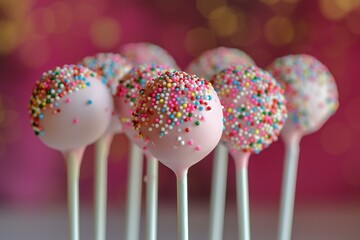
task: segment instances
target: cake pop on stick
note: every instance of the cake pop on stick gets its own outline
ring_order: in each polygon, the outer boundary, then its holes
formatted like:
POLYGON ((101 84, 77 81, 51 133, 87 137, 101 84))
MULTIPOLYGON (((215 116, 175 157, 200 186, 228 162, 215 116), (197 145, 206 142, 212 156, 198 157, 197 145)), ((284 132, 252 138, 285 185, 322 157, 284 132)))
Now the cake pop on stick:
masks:
POLYGON ((51 148, 61 151, 67 163, 68 181, 69 234, 69 240, 79 240, 79 172, 83 154, 86 146, 94 142, 103 135, 109 125, 111 118, 111 111, 113 108, 113 102, 110 94, 105 84, 100 81, 96 73, 80 65, 65 65, 44 73, 40 80, 36 82, 29 104, 29 110, 32 127, 35 132, 45 144, 51 148))
MULTIPOLYGON (((224 212, 225 212, 226 185, 228 166, 228 153, 227 148, 220 143, 215 150, 213 167, 210 202, 210 213, 209 236, 209 240, 217 240, 223 238, 224 212)), ((253 59, 241 50, 234 48, 218 47, 204 52, 188 65, 187 71, 202 77, 210 79, 215 74, 221 70, 236 65, 255 65, 253 59)))
MULTIPOLYGON (((155 78, 167 71, 173 71, 170 67, 152 64, 143 64, 134 68, 129 72, 119 81, 115 101, 115 105, 123 126, 124 131, 130 140, 138 146, 143 148, 145 144, 138 136, 138 133, 134 130, 132 122, 132 115, 135 109, 135 102, 141 89, 145 88, 146 82, 155 78)), ((146 192, 146 240, 157 240, 157 209, 158 203, 157 199, 158 193, 158 161, 146 150, 147 167, 146 180, 147 187, 146 192)), ((136 209, 132 211, 140 211, 136 209)))
POLYGON ((124 56, 135 66, 143 64, 149 64, 166 65, 171 67, 174 69, 180 69, 175 60, 166 50, 159 46, 151 43, 145 42, 141 42, 137 43, 128 43, 124 45, 120 48, 120 54, 124 56))
MULTIPOLYGON (((113 113, 112 119, 108 129, 103 136, 98 139, 95 144, 95 150, 96 154, 95 163, 95 188, 94 192, 95 200, 95 229, 94 227, 95 235, 95 240, 106 240, 107 192, 107 165, 109 152, 114 134, 121 133, 122 129, 121 124, 115 112, 111 109, 113 113)), ((120 78, 131 69, 131 63, 118 54, 112 53, 100 53, 93 56, 86 57, 82 60, 82 64, 87 67, 96 72, 101 79, 103 83, 107 85, 112 95, 116 94, 116 89, 120 78)))
POLYGON ((139 136, 143 139, 149 152, 156 158, 174 172, 177 178, 178 233, 178 240, 188 240, 188 208, 187 185, 187 173, 189 168, 196 163, 201 160, 213 150, 219 141, 223 130, 223 118, 222 107, 216 93, 213 89, 210 83, 201 78, 179 71, 173 72, 167 72, 154 80, 148 81, 146 88, 140 91, 139 99, 136 103, 136 107, 133 117, 133 122, 135 129, 139 132, 139 136), (211 129, 211 135, 207 134, 211 129))
POLYGON ((225 69, 214 75, 211 81, 224 107, 225 128, 221 139, 229 149, 232 156, 235 161, 236 174, 239 240, 250 240, 249 198, 248 195, 248 162, 249 158, 252 153, 258 153, 277 139, 287 116, 284 97, 279 86, 269 73, 255 66, 244 66, 240 65, 225 69))
POLYGON ((294 203, 296 187, 297 169, 300 149, 299 144, 302 137, 318 130, 336 111, 338 107, 338 94, 336 84, 334 78, 326 67, 314 57, 303 54, 298 55, 290 55, 276 59, 268 68, 268 69, 282 86, 285 90, 285 94, 289 116, 282 132, 281 136, 285 144, 286 150, 283 181, 280 208, 280 215, 278 235, 278 240, 287 240, 291 239, 294 203))

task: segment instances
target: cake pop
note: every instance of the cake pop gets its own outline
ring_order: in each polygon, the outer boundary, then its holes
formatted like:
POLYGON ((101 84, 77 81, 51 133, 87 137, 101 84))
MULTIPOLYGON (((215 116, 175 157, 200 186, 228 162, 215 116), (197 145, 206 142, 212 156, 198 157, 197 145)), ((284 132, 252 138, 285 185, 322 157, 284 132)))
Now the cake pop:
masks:
MULTIPOLYGON (((216 148, 214 156, 213 170, 211 187, 210 208, 210 214, 209 237, 210 240, 215 240, 222 239, 225 207, 226 185, 228 161, 228 153, 227 148, 222 145, 224 144, 219 144, 216 148)), ((255 64, 251 57, 239 49, 233 48, 219 47, 209 50, 207 50, 189 64, 187 71, 198 75, 207 79, 211 79, 211 77, 222 69, 237 65, 255 65, 255 64)))
MULTIPOLYGON (((134 68, 121 79, 118 86, 116 94, 115 103, 116 107, 123 126, 124 131, 130 140, 142 148, 144 147, 143 141, 138 137, 138 133, 134 129, 132 123, 132 114, 135 109, 135 102, 141 89, 145 88, 146 82, 155 78, 167 71, 173 71, 170 67, 152 64, 143 64, 134 68)), ((147 233, 146 235, 148 240, 157 240, 157 204, 158 162, 148 151, 146 155, 147 163, 147 186, 146 201, 147 205, 146 210, 146 229, 147 233)))
POLYGON ((175 60, 166 50, 159 46, 151 43, 143 42, 138 43, 129 43, 122 46, 120 50, 120 54, 126 57, 134 66, 144 64, 151 64, 166 65, 171 67, 175 69, 180 69, 177 64, 175 60))
POLYGON ((35 132, 46 145, 62 152, 67 163, 68 181, 69 225, 70 231, 69 240, 79 240, 79 203, 78 190, 80 165, 85 147, 94 142, 103 135, 109 125, 111 117, 113 105, 111 95, 105 85, 99 79, 96 73, 80 65, 65 65, 44 73, 40 80, 36 82, 29 104, 29 111, 31 119, 31 124, 35 132))
POLYGON ((244 66, 240 65, 225 69, 214 75, 211 81, 224 107, 225 128, 221 139, 230 151, 230 153, 235 161, 237 185, 238 215, 239 232, 241 240, 250 240, 250 234, 249 207, 248 192, 248 178, 247 173, 249 156, 254 153, 258 153, 267 147, 273 142, 277 140, 286 119, 287 115, 285 104, 285 100, 280 87, 269 73, 255 66, 244 66))
POLYGON ((212 76, 221 70, 236 65, 255 65, 254 60, 244 52, 238 49, 234 48, 219 47, 212 49, 208 50, 203 53, 190 63, 186 70, 187 72, 195 74, 206 79, 211 79, 212 76))
MULTIPOLYGON (((109 126, 107 132, 96 141, 95 146, 96 159, 95 160, 95 188, 94 192, 95 198, 95 240, 106 240, 106 215, 107 195, 106 197, 107 189, 107 162, 110 148, 113 137, 114 134, 122 132, 121 124, 112 108, 113 115, 109 126)), ((118 54, 112 53, 99 53, 93 56, 89 56, 84 58, 81 63, 85 66, 96 72, 103 82, 109 89, 111 94, 114 95, 120 78, 131 69, 131 63, 118 54)))
POLYGON ((222 107, 216 93, 213 89, 210 83, 203 79, 180 71, 168 72, 153 80, 147 82, 146 88, 140 91, 139 99, 136 103, 136 107, 133 116, 133 122, 135 129, 139 132, 139 136, 143 139, 149 152, 161 162, 172 170, 175 174, 177 178, 178 212, 178 239, 184 240, 188 240, 188 219, 187 196, 187 173, 189 168, 194 164, 201 160, 213 150, 220 140, 223 128, 223 120, 222 107), (207 134, 211 129, 211 135, 207 134))
POLYGON ((278 238, 280 240, 286 240, 291 239, 294 201, 296 188, 297 169, 300 149, 299 144, 302 137, 318 130, 327 121, 329 117, 335 113, 338 107, 338 94, 336 84, 334 78, 326 67, 314 57, 303 54, 298 55, 290 55, 276 59, 268 68, 268 69, 282 86, 285 91, 285 96, 287 100, 287 106, 289 113, 289 117, 285 125, 281 136, 285 144, 286 150, 281 200, 280 207, 280 216, 278 238))

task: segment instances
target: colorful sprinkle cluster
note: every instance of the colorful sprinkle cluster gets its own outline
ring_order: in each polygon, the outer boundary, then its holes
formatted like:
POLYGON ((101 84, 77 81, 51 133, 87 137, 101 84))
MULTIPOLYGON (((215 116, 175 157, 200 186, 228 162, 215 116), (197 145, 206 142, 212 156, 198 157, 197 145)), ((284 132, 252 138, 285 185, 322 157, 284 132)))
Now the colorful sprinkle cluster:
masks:
POLYGON ((283 95, 282 90, 270 74, 255 66, 234 66, 221 71, 214 75, 211 81, 214 87, 217 92, 221 102, 224 107, 223 111, 226 121, 222 139, 227 145, 232 152, 240 151, 254 153, 258 153, 265 148, 278 139, 278 136, 284 124, 287 117, 287 113, 285 99, 283 95))
POLYGON ((174 69, 179 69, 179 68, 174 59, 167 51, 159 46, 149 43, 144 42, 140 43, 129 43, 124 45, 120 50, 120 54, 126 57, 134 66, 144 64, 151 64, 166 65, 171 67, 174 69))
MULTIPOLYGON (((181 134, 188 134, 193 130, 189 127, 180 128, 183 123, 191 123, 194 128, 200 126, 205 119, 203 112, 211 111, 211 103, 213 99, 210 93, 214 91, 210 83, 201 78, 186 73, 181 71, 174 71, 172 72, 167 72, 159 77, 148 82, 146 88, 140 91, 140 96, 133 115, 133 125, 140 135, 146 142, 147 136, 143 135, 142 128, 147 128, 147 132, 156 131, 160 138, 167 135, 172 129, 176 128, 179 132, 178 141, 180 145, 187 145, 191 146, 195 143, 191 140, 187 142, 183 141, 181 134)), ((196 146, 196 150, 200 152, 200 146, 196 146)))
POLYGON ((327 68, 322 63, 312 56, 303 54, 301 55, 290 55, 276 59, 268 68, 269 72, 276 78, 285 91, 285 95, 287 100, 287 107, 289 115, 289 121, 296 126, 296 128, 307 130, 315 128, 312 117, 320 112, 321 109, 326 109, 326 115, 331 116, 337 109, 339 104, 338 101, 338 94, 335 80, 327 68))
MULTIPOLYGON (((37 81, 33 90, 29 105, 29 112, 31 120, 31 124, 36 135, 44 135, 44 130, 40 124, 40 120, 44 118, 44 111, 48 109, 52 110, 54 114, 58 114, 61 112, 58 101, 67 95, 90 86, 91 84, 87 79, 91 77, 97 77, 96 73, 80 65, 65 65, 62 67, 57 67, 53 70, 44 73, 40 80, 37 81)), ((69 103, 72 99, 67 99, 65 103, 69 103)), ((89 101, 88 104, 92 104, 89 101)))
POLYGON ((167 66, 162 65, 148 64, 143 64, 134 68, 126 74, 123 78, 119 80, 119 83, 117 89, 116 96, 120 98, 123 104, 128 104, 132 111, 127 114, 129 115, 124 116, 120 116, 122 123, 131 123, 132 113, 135 107, 135 102, 139 95, 139 91, 145 88, 146 84, 148 81, 158 77, 164 73, 168 71, 173 71, 173 69, 167 66))
POLYGON ((255 65, 254 60, 244 52, 238 49, 232 48, 220 47, 206 51, 188 65, 187 72, 193 73, 199 76, 210 80, 212 76, 218 72, 226 68, 236 65, 255 65))
POLYGON ((96 72, 100 76, 102 80, 109 88, 112 94, 115 94, 118 82, 118 80, 122 78, 132 67, 131 63, 125 58, 118 54, 112 53, 100 53, 93 56, 86 57, 82 60, 82 64, 87 67, 96 72))

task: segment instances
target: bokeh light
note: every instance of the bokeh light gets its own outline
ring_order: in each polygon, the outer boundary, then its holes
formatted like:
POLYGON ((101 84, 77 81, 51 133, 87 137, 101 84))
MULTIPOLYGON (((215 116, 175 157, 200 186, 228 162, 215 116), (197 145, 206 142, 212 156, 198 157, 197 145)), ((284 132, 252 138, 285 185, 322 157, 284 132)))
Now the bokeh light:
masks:
POLYGON ((217 42, 216 41, 216 37, 214 33, 214 32, 207 28, 202 27, 198 27, 189 31, 186 35, 185 40, 185 47, 188 52, 191 56, 196 56, 200 54, 202 52, 208 49, 216 47, 217 42))
POLYGON ((222 6, 211 11, 208 22, 210 27, 215 31, 218 36, 224 37, 232 35, 237 30, 238 26, 238 22, 237 15, 234 9, 231 8, 226 6, 222 6))
POLYGON ((210 14, 216 9, 223 7, 227 5, 227 0, 197 0, 196 2, 197 8, 201 15, 206 18, 209 18, 210 14))
POLYGON ((269 43, 275 46, 282 46, 291 43, 294 38, 295 33, 294 28, 292 21, 288 18, 279 16, 275 16, 268 20, 269 21, 265 24, 265 28, 264 30, 266 39, 267 39, 269 43))
POLYGON ((90 37, 92 41, 95 46, 101 49, 106 50, 113 48, 117 45, 120 39, 120 25, 115 19, 108 17, 103 17, 95 20, 92 24, 90 30, 90 37))

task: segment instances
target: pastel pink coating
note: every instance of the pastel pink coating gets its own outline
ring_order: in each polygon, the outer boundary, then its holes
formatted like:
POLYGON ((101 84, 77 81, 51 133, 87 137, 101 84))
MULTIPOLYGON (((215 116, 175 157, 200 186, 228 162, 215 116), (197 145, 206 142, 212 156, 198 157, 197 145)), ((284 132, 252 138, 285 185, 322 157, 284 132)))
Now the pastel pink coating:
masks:
MULTIPOLYGON (((124 57, 119 54, 113 53, 98 53, 97 55, 85 57, 82 61, 81 64, 96 72, 103 82, 103 83, 107 85, 111 93, 111 94, 115 95, 119 80, 128 72, 131 70, 132 66, 130 62, 124 57)), ((118 118, 116 113, 114 110, 109 128, 107 132, 110 133, 119 133, 123 132, 121 123, 118 118)))
POLYGON ((230 150, 233 156, 238 156, 243 153, 258 153, 268 146, 273 142, 277 140, 287 117, 287 113, 285 99, 283 91, 272 76, 267 72, 255 66, 247 66, 239 65, 225 69, 214 75, 211 81, 224 107, 225 129, 222 136, 222 140, 230 150))
POLYGON ((170 54, 170 53, 161 47, 157 45, 151 43, 145 42, 141 42, 137 43, 128 43, 122 46, 120 50, 120 54, 128 59, 134 66, 144 64, 149 64, 166 65, 171 67, 174 69, 180 69, 175 60, 170 54))
POLYGON ((170 67, 164 65, 148 64, 143 64, 135 67, 124 76, 119 81, 115 97, 115 107, 122 125, 123 125, 123 130, 130 140, 134 142, 143 149, 144 143, 141 138, 139 138, 138 134, 133 127, 132 120, 132 115, 135 109, 135 102, 139 95, 139 91, 145 87, 147 82, 153 79, 158 77, 168 71, 172 71, 175 70, 170 67))
POLYGON ((218 72, 226 68, 236 65, 255 65, 254 60, 248 55, 242 51, 235 48, 219 47, 217 48, 211 49, 204 52, 191 62, 188 66, 186 70, 188 72, 210 80, 211 77, 218 72))
POLYGON ((303 54, 291 55, 275 59, 268 69, 273 75, 284 89, 287 102, 287 106, 289 114, 289 118, 286 122, 282 135, 287 137, 296 132, 297 134, 304 135, 317 131, 336 111, 339 105, 338 98, 338 93, 336 83, 328 68, 315 58, 309 55, 303 54))
POLYGON ((30 112, 33 121, 37 121, 37 127, 35 131, 46 145, 57 150, 64 151, 80 148, 92 143, 102 136, 107 129, 109 125, 112 114, 113 104, 111 95, 105 84, 100 81, 95 73, 84 67, 72 65, 66 65, 60 69, 59 67, 44 74, 43 78, 37 83, 31 99, 30 112), (37 108, 35 102, 41 102, 41 99, 48 100, 50 96, 51 101, 46 105, 45 101, 43 107, 37 108), (70 87, 61 87, 64 85, 70 87), (40 111, 35 114, 34 111, 40 111))
POLYGON ((140 137, 144 139, 148 151, 157 159, 176 173, 187 169, 202 159, 214 149, 220 140, 223 129, 223 119, 222 106, 216 93, 210 83, 201 78, 179 71, 168 72, 161 76, 148 82, 145 89, 141 90, 139 101, 136 102, 136 107, 133 117, 134 128, 139 132, 140 137))

